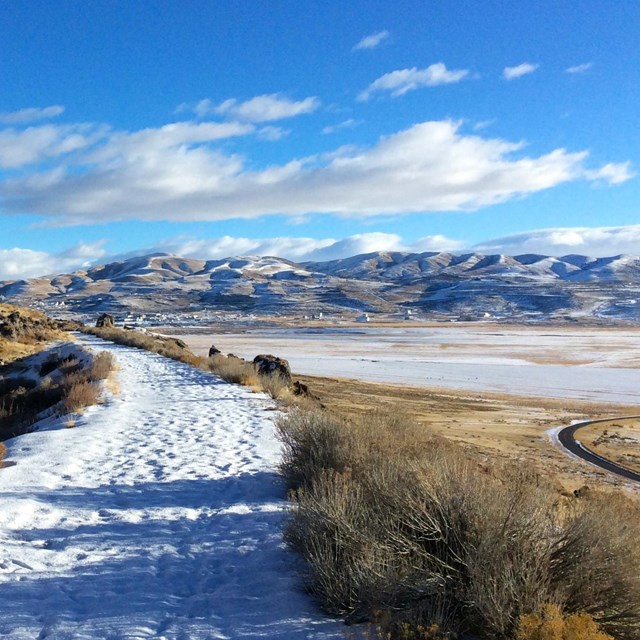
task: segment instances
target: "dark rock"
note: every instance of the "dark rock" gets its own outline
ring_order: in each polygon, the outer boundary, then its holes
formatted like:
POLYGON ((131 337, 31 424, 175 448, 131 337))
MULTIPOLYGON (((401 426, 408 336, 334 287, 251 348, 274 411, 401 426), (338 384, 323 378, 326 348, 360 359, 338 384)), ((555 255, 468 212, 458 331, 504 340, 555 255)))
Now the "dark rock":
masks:
POLYGON ((576 490, 575 489, 573 493, 576 498, 581 498, 586 497, 590 490, 590 488, 588 485, 584 485, 576 490))
POLYGON ((221 354, 222 352, 213 345, 211 345, 208 355, 210 357, 221 354))
POLYGON ((295 381, 293 384, 293 391, 294 395, 316 401, 320 402, 319 397, 310 391, 307 385, 299 381, 295 381))
POLYGON ((291 372, 289 364, 287 360, 268 354, 260 354, 255 357, 253 361, 254 366, 259 374, 270 376, 276 374, 281 376, 290 383, 291 379, 291 372))
POLYGON ((113 316, 106 313, 102 313, 98 318, 96 322, 96 327, 101 328, 111 328, 115 326, 115 321, 113 316))

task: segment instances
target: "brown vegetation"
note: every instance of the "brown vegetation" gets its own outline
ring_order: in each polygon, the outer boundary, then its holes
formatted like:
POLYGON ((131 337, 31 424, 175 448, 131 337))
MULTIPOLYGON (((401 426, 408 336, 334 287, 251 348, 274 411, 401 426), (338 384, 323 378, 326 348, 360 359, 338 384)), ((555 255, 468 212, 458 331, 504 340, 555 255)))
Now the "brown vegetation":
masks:
POLYGON ((6 364, 40 350, 45 343, 61 338, 65 335, 61 330, 59 323, 50 319, 42 313, 8 304, 0 304, 0 364, 6 364))
POLYGON ((274 398, 287 398, 288 402, 292 402, 291 387, 291 381, 277 372, 271 375, 260 374, 254 363, 232 355, 226 356, 219 353, 206 358, 197 356, 189 350, 184 342, 176 338, 144 333, 134 330, 128 330, 111 327, 83 327, 85 332, 115 343, 143 349, 196 367, 213 373, 227 382, 247 386, 257 391, 264 391, 274 398))
POLYGON ((113 357, 104 351, 93 358, 87 354, 89 364, 85 367, 77 356, 62 358, 53 352, 39 368, 40 380, 30 377, 11 376, 0 379, 0 439, 7 439, 27 432, 33 423, 49 409, 57 411, 61 415, 78 411, 84 407, 97 403, 100 395, 99 381, 106 379, 113 368, 113 357))
POLYGON ((279 421, 278 429, 285 448, 281 472, 296 501, 285 539, 306 560, 308 585, 327 610, 355 621, 370 618, 374 611, 390 612, 389 637, 426 638, 415 630, 439 629, 443 633, 473 632, 483 637, 512 638, 524 616, 541 615, 550 602, 559 605, 564 615, 586 612, 607 632, 618 638, 637 638, 640 615, 640 557, 634 541, 640 533, 638 507, 621 497, 603 499, 593 490, 586 499, 565 500, 541 477, 506 464, 491 468, 481 464, 460 446, 433 435, 409 419, 372 416, 353 422, 329 416, 327 412, 305 413, 294 411, 279 421))

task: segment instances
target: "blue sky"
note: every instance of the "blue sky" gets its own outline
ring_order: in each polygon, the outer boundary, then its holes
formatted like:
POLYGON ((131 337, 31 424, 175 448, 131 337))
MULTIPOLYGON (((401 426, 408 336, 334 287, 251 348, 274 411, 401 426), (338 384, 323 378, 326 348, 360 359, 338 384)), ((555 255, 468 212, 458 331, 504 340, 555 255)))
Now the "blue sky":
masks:
POLYGON ((0 5, 0 278, 8 279, 69 270, 131 254, 164 251, 206 259, 242 254, 272 254, 297 260, 334 258, 376 250, 392 250, 610 255, 640 252, 640 122, 640 50, 635 43, 640 25, 640 5, 634 1, 559 0, 536 2, 484 0, 480 2, 304 2, 273 0, 268 2, 15 0, 0 5))

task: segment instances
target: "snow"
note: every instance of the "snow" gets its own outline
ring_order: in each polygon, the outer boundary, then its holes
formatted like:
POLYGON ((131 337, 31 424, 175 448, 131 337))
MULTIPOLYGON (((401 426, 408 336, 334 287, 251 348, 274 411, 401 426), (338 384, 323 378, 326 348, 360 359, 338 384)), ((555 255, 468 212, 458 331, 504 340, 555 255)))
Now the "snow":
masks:
POLYGON ((272 353, 288 360, 294 373, 357 379, 366 381, 422 387, 629 404, 638 403, 638 368, 640 364, 640 334, 637 329, 608 329, 512 328, 478 324, 471 326, 450 326, 418 328, 384 328, 363 326, 356 328, 270 329, 249 331, 241 334, 179 335, 195 352, 205 355, 212 342, 220 350, 251 359, 258 353, 272 353))
POLYGON ((0 521, 0 637, 18 640, 39 638, 100 640, 139 639, 182 640, 249 638, 343 638, 342 624, 323 616, 301 590, 295 558, 283 545, 281 529, 287 506, 274 469, 279 453, 269 399, 184 365, 147 352, 114 345, 92 338, 81 338, 81 343, 113 353, 118 363, 119 394, 107 394, 106 402, 79 415, 76 428, 39 431, 8 441, 7 459, 17 463, 0 471, 2 479, 0 521))

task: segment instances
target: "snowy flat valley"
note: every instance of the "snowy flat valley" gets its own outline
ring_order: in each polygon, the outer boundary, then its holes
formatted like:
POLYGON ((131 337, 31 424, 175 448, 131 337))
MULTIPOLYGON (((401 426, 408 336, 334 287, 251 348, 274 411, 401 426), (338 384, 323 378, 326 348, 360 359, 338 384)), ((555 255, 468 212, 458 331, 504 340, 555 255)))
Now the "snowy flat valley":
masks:
POLYGON ((631 328, 514 327, 479 323, 471 325, 452 325, 390 328, 342 326, 255 329, 241 332, 190 332, 186 330, 179 335, 197 354, 206 355, 212 343, 221 351, 252 359, 258 353, 271 353, 287 359, 294 373, 321 376, 352 378, 364 381, 436 388, 619 403, 638 403, 640 355, 640 329, 631 328))

